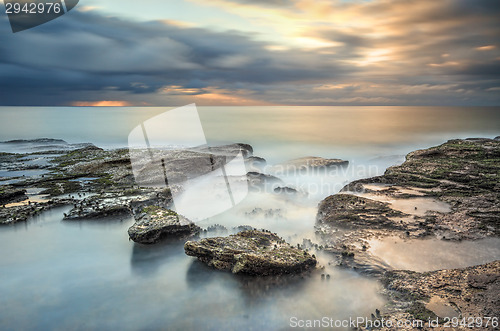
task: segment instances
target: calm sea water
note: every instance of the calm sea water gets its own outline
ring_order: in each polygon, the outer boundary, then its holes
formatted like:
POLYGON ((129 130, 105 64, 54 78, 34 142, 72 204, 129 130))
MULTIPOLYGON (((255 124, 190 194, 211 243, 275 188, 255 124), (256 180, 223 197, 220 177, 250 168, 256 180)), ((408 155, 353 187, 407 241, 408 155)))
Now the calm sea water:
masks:
MULTIPOLYGON (((174 241, 152 246, 137 245, 128 240, 127 228, 133 223, 133 219, 86 222, 61 221, 69 206, 46 212, 24 224, 0 228, 0 307, 0 330, 68 330, 136 329, 203 330, 235 329, 278 330, 289 329, 290 318, 317 319, 325 316, 338 320, 368 315, 385 304, 384 298, 379 294, 380 284, 374 279, 328 265, 329 257, 316 253, 326 269, 302 278, 285 279, 278 283, 273 280, 237 276, 212 270, 184 254, 182 244, 174 241), (331 274, 330 281, 321 280, 321 273, 331 274)), ((252 195, 236 208, 199 223, 204 227, 216 223, 230 227, 246 224, 275 231, 292 244, 301 243, 304 238, 313 239, 317 201, 337 191, 349 180, 380 174, 389 166, 403 161, 403 155, 415 149, 432 146, 453 138, 478 137, 494 137, 500 134, 500 108, 360 107, 199 107, 199 113, 205 134, 209 143, 243 142, 253 144, 255 155, 265 157, 270 164, 308 155, 348 159, 351 163, 347 172, 327 179, 329 185, 301 201, 288 200, 265 194, 252 195), (273 217, 251 212, 256 208, 275 211, 273 217)), ((126 147, 128 133, 142 121, 168 110, 160 108, 20 108, 2 107, 0 111, 0 140, 45 138, 61 138, 71 143, 90 142, 102 147, 126 147)), ((440 250, 449 250, 446 267, 464 264, 463 257, 453 257, 454 246, 438 243, 440 250)), ((302 178, 282 178, 287 182, 295 185, 325 180, 306 176, 302 178)), ((411 268, 416 256, 409 254, 407 260, 394 262, 411 268)), ((428 268, 438 269, 442 263, 440 258, 428 268)), ((474 264, 474 253, 466 264, 474 264)), ((382 251, 395 251, 390 247, 382 251)), ((404 249, 411 253, 411 246, 404 249)))
MULTIPOLYGON (((472 137, 494 137, 500 135, 500 107, 278 107, 197 107, 208 143, 243 142, 253 144, 256 153, 274 163, 295 157, 311 155, 349 159, 367 159, 378 156, 405 154, 412 150, 439 144, 449 139, 472 137)), ((71 108, 17 107, 0 107, 0 140, 23 139, 46 137, 64 139, 71 143, 90 142, 103 147, 127 146, 127 137, 131 130, 143 121, 155 115, 162 113, 172 108, 98 108, 76 107, 71 108)))

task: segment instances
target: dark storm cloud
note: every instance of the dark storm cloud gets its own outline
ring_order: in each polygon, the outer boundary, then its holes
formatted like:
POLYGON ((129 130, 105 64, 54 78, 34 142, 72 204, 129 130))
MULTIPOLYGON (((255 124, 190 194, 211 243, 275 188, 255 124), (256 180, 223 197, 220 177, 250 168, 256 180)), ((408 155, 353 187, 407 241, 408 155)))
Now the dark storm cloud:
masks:
MULTIPOLYGON (((0 105, 66 105, 76 101, 123 100, 139 104, 144 101, 158 105, 174 105, 191 99, 173 99, 179 96, 194 96, 218 92, 272 103, 305 105, 338 104, 386 105, 425 104, 457 104, 498 105, 500 101, 500 38, 500 6, 498 0, 454 0, 410 2, 399 0, 381 2, 331 2, 333 14, 341 9, 370 22, 367 27, 329 24, 313 24, 305 36, 332 42, 334 46, 314 50, 294 49, 271 51, 267 43, 256 41, 251 35, 238 32, 216 32, 202 28, 186 28, 163 22, 135 22, 101 15, 95 12, 72 12, 58 20, 21 33, 12 34, 5 15, 0 18, 0 105), (388 50, 387 59, 377 57, 380 50, 388 50)), ((295 1, 277 0, 267 3, 287 13, 287 8, 296 13, 295 1)), ((258 6, 258 2, 232 0, 241 3, 258 6)))
POLYGON ((114 90, 135 93, 151 93, 170 85, 200 88, 215 83, 229 87, 238 82, 265 84, 302 80, 319 80, 346 73, 346 68, 337 67, 326 59, 311 63, 309 53, 298 51, 276 54, 265 49, 265 44, 252 41, 248 36, 237 33, 216 33, 197 28, 181 28, 158 22, 138 23, 100 16, 96 14, 77 12, 56 21, 22 33, 12 34, 5 20, 0 25, 0 84, 2 105, 13 105, 64 104, 76 99, 83 99, 94 91, 114 90))

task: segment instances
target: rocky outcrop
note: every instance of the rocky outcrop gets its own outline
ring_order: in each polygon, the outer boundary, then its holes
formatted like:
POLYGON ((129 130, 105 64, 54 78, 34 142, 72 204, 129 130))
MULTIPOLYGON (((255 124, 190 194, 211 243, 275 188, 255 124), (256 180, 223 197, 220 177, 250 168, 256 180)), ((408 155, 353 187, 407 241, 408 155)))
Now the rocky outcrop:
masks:
POLYGON ((134 188, 126 190, 120 189, 114 189, 110 188, 108 192, 87 197, 83 194, 78 193, 79 200, 75 201, 72 208, 68 213, 63 216, 65 220, 95 219, 99 218, 127 216, 140 214, 144 208, 151 206, 166 207, 171 204, 172 198, 169 189, 155 188, 134 188))
POLYGON ((404 163, 387 169, 384 175, 355 181, 345 186, 341 193, 327 197, 319 205, 315 229, 327 251, 332 253, 332 263, 346 267, 378 274, 388 269, 384 263, 370 253, 370 244, 371 240, 392 235, 412 239, 432 236, 447 240, 479 239, 489 236, 499 236, 500 230, 500 141, 491 139, 467 139, 463 140, 451 140, 439 146, 413 152, 408 154, 404 163))
POLYGON ((0 205, 4 205, 13 202, 21 201, 27 199, 26 192, 26 190, 24 189, 13 188, 8 186, 4 186, 0 188, 0 205))
POLYGON ((323 225, 328 225, 336 227, 351 229, 360 228, 382 228, 393 227, 400 228, 399 221, 394 221, 394 217, 400 217, 404 214, 389 207, 390 204, 347 194, 338 194, 325 198, 319 205, 317 217, 319 223, 323 225))
POLYGON ((19 204, 14 206, 0 208, 0 225, 10 225, 21 222, 26 222, 30 218, 52 208, 56 207, 70 204, 75 201, 72 199, 66 199, 52 199, 46 202, 40 203, 36 202, 23 204, 19 204))
POLYGON ((132 210, 129 205, 134 198, 133 197, 123 196, 114 192, 110 192, 99 195, 92 196, 75 202, 73 208, 66 214, 64 214, 64 220, 88 220, 106 218, 114 218, 132 216, 132 210))
POLYGON ((220 168, 232 160, 240 153, 245 160, 252 155, 253 151, 252 146, 245 144, 231 144, 229 145, 204 147, 178 150, 164 150, 160 149, 146 150, 130 149, 130 158, 134 165, 134 173, 136 181, 143 186, 154 186, 163 185, 167 179, 169 184, 181 184, 186 180, 207 174, 220 168), (156 162, 151 162, 151 156, 157 160, 162 160, 161 166, 156 162), (166 180, 165 175, 168 177, 166 180))
POLYGON ((278 173, 281 172, 285 173, 296 172, 303 172, 308 170, 325 171, 332 168, 344 167, 348 166, 349 162, 345 160, 337 159, 329 159, 318 157, 308 156, 287 161, 287 162, 273 166, 274 171, 278 173))
POLYGON ((253 172, 262 172, 267 164, 267 161, 263 158, 255 156, 251 156, 245 159, 245 164, 247 168, 248 171, 253 172))
POLYGON ((305 191, 286 186, 279 186, 274 188, 273 192, 277 194, 286 197, 301 198, 305 198, 309 195, 305 191))
MULTIPOLYGON (((150 187, 146 185, 137 186, 137 182, 133 172, 129 149, 104 150, 91 144, 68 144, 60 139, 43 139, 0 142, 0 144, 13 145, 16 151, 24 151, 28 153, 0 153, 0 166, 6 171, 20 172, 35 169, 44 170, 38 175, 23 174, 4 181, 0 193, 0 206, 28 199, 24 191, 28 188, 44 189, 40 194, 49 195, 55 202, 67 198, 74 208, 64 216, 65 220, 99 219, 109 217, 123 218, 135 214, 137 210, 152 205, 168 208, 172 201, 172 193, 180 193, 184 187, 175 182, 202 175, 215 170, 241 153, 244 159, 258 163, 264 160, 253 156, 253 148, 247 144, 235 144, 196 148, 186 150, 170 151, 165 163, 165 169, 168 173, 168 188, 165 187, 165 178, 163 168, 157 179, 151 175, 146 166, 144 174, 151 183, 161 184, 150 187), (31 161, 34 156, 41 158, 34 165, 31 161), (32 151, 43 151, 43 155, 35 156, 32 151)), ((0 214, 0 223, 11 223, 24 221, 35 212, 35 205, 27 206, 9 206, 0 214)), ((59 203, 39 202, 36 208, 49 208, 59 203)), ((240 181, 247 181, 244 170, 240 181)), ((158 164, 153 165, 158 170, 158 164)))
POLYGON ((137 216, 137 220, 128 230, 129 237, 135 242, 143 244, 154 244, 166 238, 176 238, 190 236, 200 232, 200 228, 191 221, 169 209, 154 206, 150 206, 143 209, 143 212, 137 216))
POLYGON ((388 168, 383 176, 355 181, 344 187, 342 195, 328 197, 320 204, 317 221, 320 226, 327 225, 360 226, 370 229, 378 228, 397 229, 405 232, 409 236, 419 237, 432 234, 445 239, 474 239, 500 234, 500 158, 500 141, 491 139, 467 139, 463 140, 451 140, 439 146, 413 152, 408 154, 403 164, 388 168))
POLYGON ((253 275, 269 275, 298 273, 316 266, 316 258, 305 251, 291 246, 281 238, 275 234, 269 232, 254 230, 248 230, 226 237, 220 237, 208 238, 197 241, 187 241, 184 248, 187 255, 196 257, 201 261, 219 270, 229 270, 235 273, 241 273, 253 275))
POLYGON ((108 218, 118 218, 130 216, 132 213, 130 208, 126 205, 108 205, 94 208, 76 209, 69 213, 64 216, 64 220, 86 220, 108 218))
POLYGON ((257 172, 247 172, 247 179, 249 190, 253 191, 262 192, 273 192, 275 188, 279 187, 284 185, 284 182, 280 179, 274 176, 257 172))
POLYGON ((438 317, 443 318, 456 316, 462 318, 479 318, 499 316, 500 298, 500 261, 496 261, 487 264, 460 269, 442 270, 424 273, 405 271, 387 271, 382 279, 388 298, 392 301, 391 305, 394 309, 385 318, 390 318, 398 313, 403 312, 407 314, 406 319, 420 319, 426 321, 429 317, 433 318, 438 317))

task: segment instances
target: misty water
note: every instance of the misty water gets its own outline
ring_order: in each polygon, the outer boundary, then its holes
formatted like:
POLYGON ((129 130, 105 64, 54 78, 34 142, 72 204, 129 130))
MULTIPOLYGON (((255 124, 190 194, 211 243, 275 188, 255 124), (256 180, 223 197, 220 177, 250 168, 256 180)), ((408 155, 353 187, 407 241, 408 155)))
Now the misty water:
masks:
MULTIPOLYGON (((289 328, 290 318, 317 319, 327 316, 337 320, 368 316, 385 303, 377 280, 328 264, 330 257, 314 250, 324 268, 303 277, 257 278, 215 271, 184 254, 182 242, 172 241, 150 246, 137 245, 128 239, 127 230, 133 223, 133 218, 70 222, 61 220, 70 207, 61 207, 47 211, 25 223, 0 228, 0 278, 0 330, 69 329, 171 329, 176 330, 261 329, 280 330, 289 328), (331 275, 329 280, 320 278, 322 273, 331 275)), ((280 175, 286 185, 301 189, 308 194, 300 199, 266 193, 251 193, 237 207, 197 223, 204 228, 214 224, 223 224, 230 231, 208 235, 225 235, 234 232, 233 227, 247 225, 276 232, 293 245, 308 239, 320 243, 313 233, 318 202, 327 196, 336 193, 349 181, 382 174, 387 167, 403 162, 405 154, 415 149, 433 146, 454 138, 500 136, 500 108, 344 107, 199 107, 199 113, 207 141, 212 144, 242 142, 252 144, 255 156, 265 157, 270 165, 305 156, 317 156, 350 160, 350 166, 332 174, 280 175)), ((4 108, 0 109, 0 141, 46 137, 63 139, 70 143, 90 142, 105 148, 126 147, 128 133, 143 120, 167 110, 156 108, 4 108)), ((500 258, 497 251, 480 254, 487 247, 498 247, 499 242, 459 243, 448 250, 467 252, 467 257, 432 256, 435 246, 446 251, 447 243, 429 241, 412 246, 411 242, 400 243, 392 238, 373 244, 375 252, 393 266, 417 270, 428 270, 477 264, 500 258), (417 268, 418 256, 414 253, 425 248, 428 264, 417 268)), ((38 152, 42 157, 33 157, 34 162, 44 162, 47 157, 42 146, 8 144, 2 143, 0 150, 6 152, 38 152)), ((1 185, 5 185, 20 175, 11 169, 0 169, 1 185)), ((44 172, 25 172, 24 176, 40 176, 44 172)))

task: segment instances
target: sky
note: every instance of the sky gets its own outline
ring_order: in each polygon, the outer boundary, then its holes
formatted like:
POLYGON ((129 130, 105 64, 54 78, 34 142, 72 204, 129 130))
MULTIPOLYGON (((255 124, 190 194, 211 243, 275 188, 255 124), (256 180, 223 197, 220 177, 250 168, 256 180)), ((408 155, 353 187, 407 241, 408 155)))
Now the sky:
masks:
POLYGON ((22 32, 12 33, 4 6, 0 2, 0 106, 181 106, 186 104, 243 106, 256 105, 366 105, 500 106, 500 0, 494 0, 195 0, 81 0, 73 10, 53 21, 22 32))

